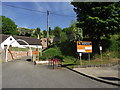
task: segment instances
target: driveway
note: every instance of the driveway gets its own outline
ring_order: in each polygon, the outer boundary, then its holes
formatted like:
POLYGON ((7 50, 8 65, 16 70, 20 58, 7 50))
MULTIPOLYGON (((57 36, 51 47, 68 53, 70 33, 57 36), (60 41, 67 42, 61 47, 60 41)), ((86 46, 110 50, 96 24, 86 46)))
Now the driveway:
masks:
POLYGON ((56 69, 54 70, 49 67, 47 66, 49 65, 33 65, 33 63, 26 61, 16 60, 18 61, 5 63, 2 66, 2 88, 117 88, 117 86, 115 86, 99 82, 83 76, 74 72, 71 71, 65 68, 61 69, 56 69))

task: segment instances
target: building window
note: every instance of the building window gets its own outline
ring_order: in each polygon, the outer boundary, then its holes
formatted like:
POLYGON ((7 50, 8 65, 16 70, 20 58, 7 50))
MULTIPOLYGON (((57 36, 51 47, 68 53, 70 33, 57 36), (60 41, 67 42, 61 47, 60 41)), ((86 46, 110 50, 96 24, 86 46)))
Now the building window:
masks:
POLYGON ((12 40, 12 38, 9 39, 12 40))

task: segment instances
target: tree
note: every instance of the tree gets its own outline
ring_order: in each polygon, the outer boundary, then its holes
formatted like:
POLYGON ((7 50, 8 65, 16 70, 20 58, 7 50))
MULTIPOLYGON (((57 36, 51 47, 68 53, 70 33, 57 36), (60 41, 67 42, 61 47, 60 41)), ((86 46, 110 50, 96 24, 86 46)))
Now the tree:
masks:
POLYGON ((46 38, 47 36, 47 31, 45 30, 43 30, 43 37, 46 38))
POLYGON ((18 28, 17 29, 18 35, 21 36, 30 36, 28 37, 33 36, 34 33, 32 32, 35 30, 26 28, 20 27, 18 28))
POLYGON ((68 40, 68 38, 65 32, 61 32, 60 35, 60 42, 63 42, 68 40))
POLYGON ((52 30, 49 26, 49 37, 53 37, 54 35, 54 30, 52 30))
POLYGON ((63 29, 63 33, 64 32, 67 34, 68 40, 75 41, 82 40, 83 39, 82 30, 81 28, 76 27, 76 22, 73 22, 72 20, 71 26, 63 29))
POLYGON ((0 34, 2 34, 2 17, 0 15, 0 34))
POLYGON ((40 28, 36 28, 35 33, 34 33, 37 38, 40 38, 41 34, 41 32, 40 28))
POLYGON ((60 37, 60 34, 62 30, 60 27, 56 26, 54 29, 54 36, 59 37, 60 37))
POLYGON ((17 26, 14 21, 11 20, 11 19, 4 16, 2 16, 2 33, 5 34, 9 34, 16 35, 17 34, 16 29, 17 31, 17 26))
POLYGON ((104 37, 102 36, 109 38, 110 35, 113 34, 118 33, 120 30, 120 23, 119 25, 120 19, 120 2, 81 2, 77 3, 75 2, 70 3, 74 6, 74 11, 76 12, 77 16, 77 20, 78 22, 77 27, 78 27, 82 28, 84 37, 88 37, 90 40, 97 41, 96 43, 98 47, 99 46, 101 42, 101 37, 104 37))

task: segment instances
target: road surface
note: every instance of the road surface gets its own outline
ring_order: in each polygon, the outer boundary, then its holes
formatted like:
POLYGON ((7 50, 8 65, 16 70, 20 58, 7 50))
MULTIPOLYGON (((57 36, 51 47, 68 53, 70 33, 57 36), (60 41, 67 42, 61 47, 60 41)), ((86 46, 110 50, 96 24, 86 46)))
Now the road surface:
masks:
POLYGON ((19 61, 4 63, 2 66, 2 88, 117 88, 117 86, 115 86, 99 82, 83 76, 74 72, 71 71, 65 68, 61 69, 56 69, 54 70, 49 67, 47 66, 49 65, 33 65, 33 63, 27 61, 23 61, 17 60, 19 61))

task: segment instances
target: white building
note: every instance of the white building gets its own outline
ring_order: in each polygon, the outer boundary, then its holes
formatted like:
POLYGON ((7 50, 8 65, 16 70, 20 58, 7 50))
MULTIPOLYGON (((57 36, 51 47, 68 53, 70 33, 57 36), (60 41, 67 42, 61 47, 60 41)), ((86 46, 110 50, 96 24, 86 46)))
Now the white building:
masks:
POLYGON ((9 46, 22 48, 29 47, 38 48, 42 49, 42 45, 41 44, 40 39, 39 39, 32 37, 19 36, 15 36, 9 35, 0 34, 0 37, 2 37, 0 44, 0 46, 3 50, 4 48, 4 46, 9 45, 9 46))

